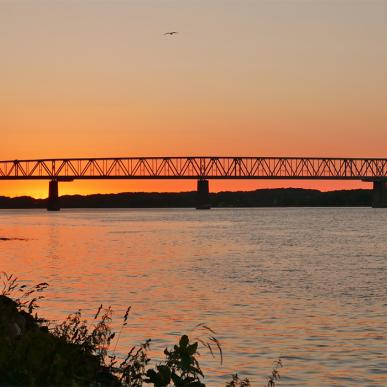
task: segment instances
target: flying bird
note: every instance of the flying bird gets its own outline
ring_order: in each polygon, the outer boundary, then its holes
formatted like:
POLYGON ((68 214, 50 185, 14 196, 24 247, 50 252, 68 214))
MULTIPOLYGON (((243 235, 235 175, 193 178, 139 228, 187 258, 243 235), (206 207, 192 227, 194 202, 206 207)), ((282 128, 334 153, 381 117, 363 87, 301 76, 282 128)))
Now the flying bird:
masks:
POLYGON ((164 35, 169 35, 171 36, 177 34, 179 33, 176 31, 172 31, 164 33, 164 35))

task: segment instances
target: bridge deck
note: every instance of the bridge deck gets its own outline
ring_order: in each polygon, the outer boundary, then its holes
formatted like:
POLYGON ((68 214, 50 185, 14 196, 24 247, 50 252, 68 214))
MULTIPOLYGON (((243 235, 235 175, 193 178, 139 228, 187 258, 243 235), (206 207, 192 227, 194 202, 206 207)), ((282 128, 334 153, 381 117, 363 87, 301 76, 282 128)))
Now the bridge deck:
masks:
POLYGON ((0 161, 0 180, 56 179, 61 180, 86 179, 304 179, 359 180, 383 180, 387 178, 387 159, 381 158, 323 158, 291 157, 139 157, 135 158, 98 158, 19 160, 0 161))

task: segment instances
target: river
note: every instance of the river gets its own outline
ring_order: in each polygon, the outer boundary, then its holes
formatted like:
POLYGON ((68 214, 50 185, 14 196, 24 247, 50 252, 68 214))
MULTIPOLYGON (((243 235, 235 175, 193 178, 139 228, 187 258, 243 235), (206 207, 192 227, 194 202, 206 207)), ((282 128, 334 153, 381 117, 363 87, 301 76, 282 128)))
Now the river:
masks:
POLYGON ((13 273, 26 283, 49 282, 49 286, 41 303, 40 315, 62 321, 67 314, 81 308, 85 317, 90 317, 101 303, 113 306, 114 324, 118 325, 127 306, 132 305, 128 326, 123 330, 118 347, 120 353, 148 338, 152 338, 151 355, 158 360, 163 348, 176 342, 179 335, 186 333, 191 337, 203 336, 205 332, 195 327, 198 323, 205 323, 214 330, 222 345, 224 360, 223 365, 203 348, 200 359, 209 386, 224 385, 234 371, 251 379, 254 386, 263 386, 275 360, 282 356, 281 386, 387 386, 387 210, 366 208, 253 208, 249 209, 215 209, 208 211, 185 209, 155 209, 63 210, 57 214, 39 210, 0 210, 0 237, 13 239, 0 241, 0 271, 13 273))

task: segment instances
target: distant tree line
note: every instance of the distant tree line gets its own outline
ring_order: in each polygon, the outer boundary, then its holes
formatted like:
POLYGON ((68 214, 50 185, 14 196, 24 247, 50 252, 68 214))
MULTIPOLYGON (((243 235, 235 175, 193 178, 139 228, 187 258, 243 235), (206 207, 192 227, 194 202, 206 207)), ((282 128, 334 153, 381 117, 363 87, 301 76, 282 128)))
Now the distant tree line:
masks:
MULTIPOLYGON (((343 190, 324 192, 318 190, 289 188, 287 189, 261 189, 253 191, 221 192, 209 194, 209 200, 212 207, 276 207, 299 206, 371 206, 372 191, 363 189, 349 190, 343 190)), ((112 194, 74 195, 60 196, 60 204, 62 208, 166 208, 171 207, 184 208, 195 207, 197 203, 197 192, 168 193, 146 192, 112 194)), ((12 198, 0 196, 0 208, 9 209, 46 208, 48 199, 36 199, 26 196, 12 198)))

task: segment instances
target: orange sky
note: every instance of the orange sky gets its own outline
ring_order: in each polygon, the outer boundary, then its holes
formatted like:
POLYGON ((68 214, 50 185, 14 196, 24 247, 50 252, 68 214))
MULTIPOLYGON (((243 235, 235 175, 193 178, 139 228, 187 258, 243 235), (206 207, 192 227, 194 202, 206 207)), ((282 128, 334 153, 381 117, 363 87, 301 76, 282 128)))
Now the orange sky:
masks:
MULTIPOLYGON (((387 44, 387 1, 366 1, 210 1, 80 1, 65 2, 4 0, 0 4, 0 85, 0 159, 64 157, 203 155, 386 157, 387 129, 387 44), (162 35, 170 29, 180 33, 172 37, 162 35)), ((61 184, 60 193, 88 193, 97 192, 190 190, 195 188, 196 182, 92 181, 61 184)), ((369 186, 363 183, 239 181, 241 182, 211 182, 211 190, 234 189, 251 189, 276 186, 299 186, 325 189, 369 186)), ((47 195, 47 182, 0 182, 0 195, 28 194, 43 197, 47 195)))

